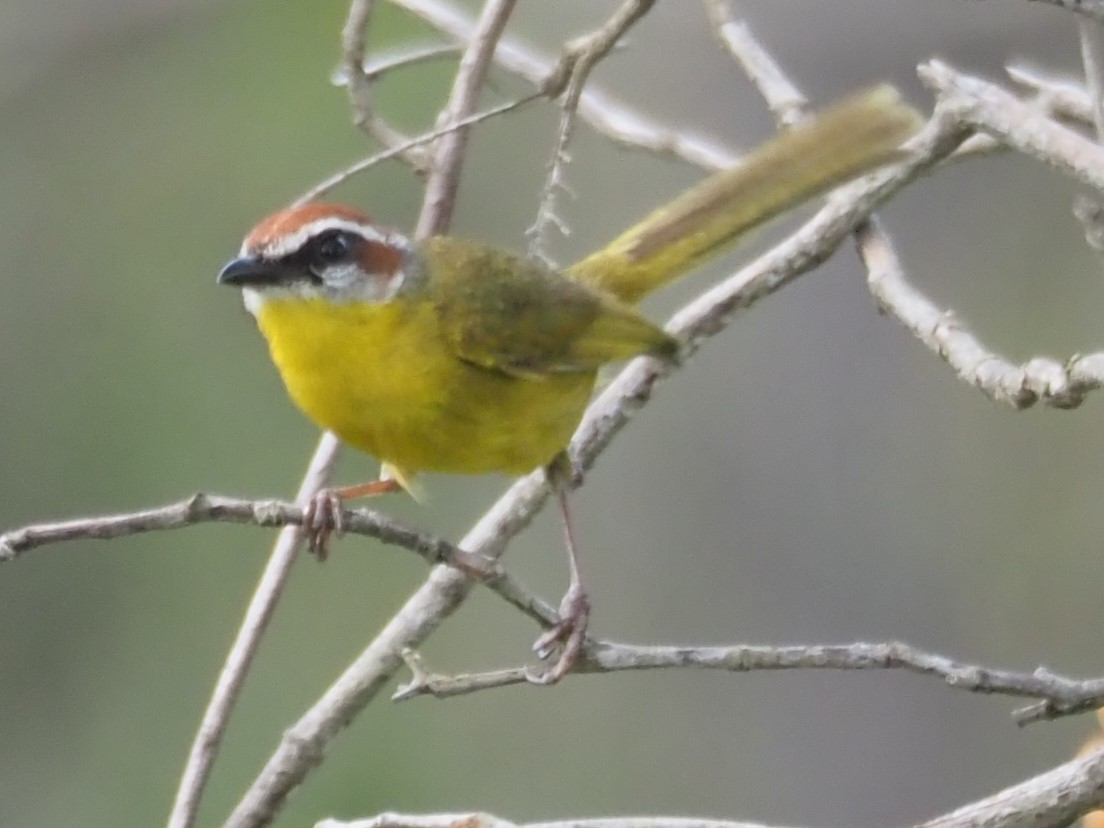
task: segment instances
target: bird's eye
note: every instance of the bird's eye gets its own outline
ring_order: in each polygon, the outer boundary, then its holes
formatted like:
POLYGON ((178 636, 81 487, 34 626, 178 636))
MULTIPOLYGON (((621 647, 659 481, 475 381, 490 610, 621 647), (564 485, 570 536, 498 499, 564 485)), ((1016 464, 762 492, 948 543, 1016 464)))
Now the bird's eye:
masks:
POLYGON ((351 241, 346 233, 336 232, 322 237, 316 244, 316 258, 319 264, 327 265, 339 263, 349 260, 352 248, 351 241))

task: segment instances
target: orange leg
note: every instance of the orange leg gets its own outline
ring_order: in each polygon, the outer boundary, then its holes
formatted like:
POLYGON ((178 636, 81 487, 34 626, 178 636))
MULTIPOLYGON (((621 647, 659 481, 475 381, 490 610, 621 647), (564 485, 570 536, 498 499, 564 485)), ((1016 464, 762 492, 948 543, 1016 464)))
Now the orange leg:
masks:
POLYGON ((329 537, 334 534, 340 536, 342 532, 342 514, 345 501, 401 491, 402 487, 397 481, 390 479, 381 479, 373 481, 345 487, 320 490, 311 500, 304 512, 303 529, 307 536, 308 550, 317 557, 319 561, 324 561, 327 555, 329 537))
POLYGON ((333 493, 343 501, 354 499, 371 497, 383 494, 401 492, 403 487, 394 479, 379 479, 374 481, 333 489, 333 493))

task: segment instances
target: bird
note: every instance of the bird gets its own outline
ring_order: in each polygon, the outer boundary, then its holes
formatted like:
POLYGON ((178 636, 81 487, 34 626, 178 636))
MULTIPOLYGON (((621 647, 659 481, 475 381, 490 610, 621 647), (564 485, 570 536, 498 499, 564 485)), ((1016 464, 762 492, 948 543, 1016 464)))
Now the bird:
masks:
POLYGON ((533 646, 542 660, 560 654, 546 670, 529 672, 534 683, 556 683, 574 667, 584 650, 591 607, 581 576, 567 494, 578 481, 566 449, 589 401, 601 366, 642 355, 670 361, 679 358, 680 342, 635 309, 640 299, 699 266, 768 220, 852 178, 904 157, 901 144, 918 130, 921 118, 891 86, 883 85, 846 100, 776 135, 733 167, 713 174, 564 271, 486 243, 445 235, 416 239, 377 223, 356 207, 312 201, 282 209, 261 220, 245 237, 238 255, 219 272, 218 283, 239 288, 293 402, 316 424, 383 463, 378 481, 319 492, 303 517, 311 550, 323 557, 331 531, 340 532, 341 503, 351 498, 403 491, 419 496, 418 472, 521 475, 542 467, 559 501, 568 555, 570 581, 559 608, 559 619, 533 646))

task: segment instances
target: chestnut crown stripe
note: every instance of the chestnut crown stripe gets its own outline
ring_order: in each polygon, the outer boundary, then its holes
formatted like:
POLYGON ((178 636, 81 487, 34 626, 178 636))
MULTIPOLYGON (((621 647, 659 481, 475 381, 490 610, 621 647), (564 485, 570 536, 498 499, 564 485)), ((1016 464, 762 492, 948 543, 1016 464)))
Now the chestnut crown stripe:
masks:
POLYGON ((272 260, 284 258, 298 251, 310 240, 331 231, 344 231, 355 235, 372 244, 393 247, 389 235, 374 226, 366 215, 352 208, 334 204, 311 204, 279 211, 259 223, 246 237, 241 248, 241 254, 272 260))

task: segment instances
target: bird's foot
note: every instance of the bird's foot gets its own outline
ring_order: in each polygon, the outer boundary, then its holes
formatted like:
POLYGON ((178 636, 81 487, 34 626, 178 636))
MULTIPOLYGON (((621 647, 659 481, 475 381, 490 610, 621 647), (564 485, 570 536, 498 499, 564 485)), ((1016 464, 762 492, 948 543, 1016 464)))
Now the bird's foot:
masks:
POLYGON ((340 490, 324 488, 313 496, 304 510, 302 527, 306 537, 309 552, 321 562, 325 560, 328 554, 328 543, 331 536, 336 534, 339 538, 343 531, 343 497, 340 490))
POLYGON ((534 684, 545 685, 555 684, 575 667, 584 649, 590 613, 590 601, 581 583, 572 583, 561 601, 558 622, 538 638, 532 647, 540 659, 548 659, 559 648, 559 655, 555 664, 541 672, 527 671, 527 680, 534 684))
POLYGON ((302 527, 307 539, 308 549, 320 562, 326 559, 328 552, 328 542, 332 534, 340 537, 343 532, 343 516, 344 502, 350 499, 370 497, 402 490, 402 485, 394 479, 384 478, 378 480, 341 488, 324 488, 312 497, 304 511, 302 527))

